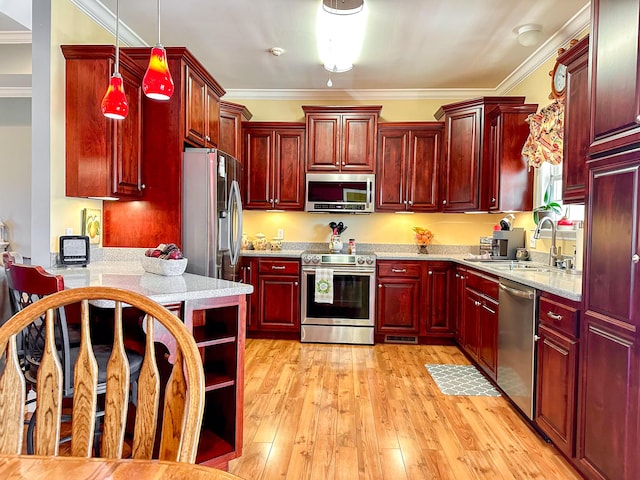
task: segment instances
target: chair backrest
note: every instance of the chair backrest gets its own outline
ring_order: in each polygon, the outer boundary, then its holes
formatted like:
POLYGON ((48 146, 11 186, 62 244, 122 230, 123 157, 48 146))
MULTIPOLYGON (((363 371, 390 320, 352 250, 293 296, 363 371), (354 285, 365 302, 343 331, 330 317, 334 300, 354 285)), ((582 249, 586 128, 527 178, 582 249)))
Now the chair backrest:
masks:
MULTIPOLYGON (((49 274, 42 267, 37 266, 13 263, 12 259, 5 258, 5 266, 9 295, 15 313, 48 295, 64 290, 64 284, 63 277, 49 274)), ((26 326, 19 338, 19 350, 24 359, 23 367, 27 378, 30 383, 35 383, 45 345, 45 313, 38 318, 34 318, 31 324, 26 326)), ((56 347, 59 352, 63 373, 63 397, 69 397, 73 394, 72 369, 69 335, 65 309, 61 308, 55 311, 54 331, 56 347)))
POLYGON ((74 396, 72 416, 71 456, 91 456, 96 416, 97 388, 97 367, 92 348, 89 323, 89 301, 105 300, 114 303, 114 343, 107 369, 107 382, 101 452, 101 457, 120 458, 122 454, 129 399, 129 366, 124 347, 122 320, 122 306, 133 306, 145 314, 146 335, 143 364, 139 375, 132 450, 133 458, 150 459, 153 455, 161 390, 159 371, 155 356, 153 333, 156 322, 175 338, 176 344, 175 362, 164 390, 164 402, 158 459, 195 463, 196 454, 204 408, 204 373, 201 358, 194 339, 181 320, 159 304, 137 293, 109 287, 83 287, 63 291, 47 296, 14 315, 0 329, 0 347, 6 346, 7 363, 0 377, 0 444, 0 454, 19 454, 22 447, 25 382, 19 363, 16 348, 16 335, 43 313, 46 317, 46 347, 40 365, 36 387, 38 403, 36 411, 36 455, 57 455, 60 430, 62 387, 62 372, 55 345, 54 330, 54 312, 64 306, 75 302, 81 302, 81 337, 80 350, 74 374, 74 396))

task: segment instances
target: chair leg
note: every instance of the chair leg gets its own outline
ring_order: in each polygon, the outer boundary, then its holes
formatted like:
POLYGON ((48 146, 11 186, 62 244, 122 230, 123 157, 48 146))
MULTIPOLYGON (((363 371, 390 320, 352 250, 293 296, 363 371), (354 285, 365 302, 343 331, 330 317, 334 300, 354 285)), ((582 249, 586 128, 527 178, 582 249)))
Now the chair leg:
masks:
POLYGON ((26 445, 27 443, 27 453, 33 456, 34 452, 34 431, 36 418, 36 414, 34 410, 29 421, 27 432, 26 445))

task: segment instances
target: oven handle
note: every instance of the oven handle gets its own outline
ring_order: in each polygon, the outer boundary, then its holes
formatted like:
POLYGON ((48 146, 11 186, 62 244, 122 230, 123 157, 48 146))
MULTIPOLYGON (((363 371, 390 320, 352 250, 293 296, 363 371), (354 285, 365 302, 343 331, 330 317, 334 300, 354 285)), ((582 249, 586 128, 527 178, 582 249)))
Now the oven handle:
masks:
MULTIPOLYGON (((375 269, 355 269, 337 268, 333 268, 334 275, 339 274, 343 274, 361 276, 370 276, 375 274, 375 269)), ((302 272, 307 274, 312 273, 312 274, 316 272, 316 268, 304 268, 303 266, 302 272)), ((330 266, 326 268, 331 268, 330 266)))

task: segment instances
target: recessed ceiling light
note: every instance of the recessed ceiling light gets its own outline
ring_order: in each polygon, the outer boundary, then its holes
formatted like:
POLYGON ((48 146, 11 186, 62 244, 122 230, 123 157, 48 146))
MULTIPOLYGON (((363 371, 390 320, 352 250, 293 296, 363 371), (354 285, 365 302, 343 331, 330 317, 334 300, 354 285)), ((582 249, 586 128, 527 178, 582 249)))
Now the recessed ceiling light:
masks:
POLYGON ((273 47, 269 49, 269 52, 273 55, 277 57, 283 54, 285 50, 279 47, 273 47))

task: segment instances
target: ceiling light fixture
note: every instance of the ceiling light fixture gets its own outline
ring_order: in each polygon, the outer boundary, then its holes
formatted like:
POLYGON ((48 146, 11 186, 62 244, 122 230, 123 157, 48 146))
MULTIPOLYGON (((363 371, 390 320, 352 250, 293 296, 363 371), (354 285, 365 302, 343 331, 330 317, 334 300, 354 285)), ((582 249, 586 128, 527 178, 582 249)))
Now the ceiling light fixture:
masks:
POLYGON ((157 45, 152 48, 149 64, 143 79, 142 86, 144 92, 147 97, 158 100, 167 100, 171 98, 174 90, 174 84, 168 66, 166 52, 161 43, 160 36, 160 0, 157 0, 158 41, 157 45))
POLYGON ((124 119, 128 115, 129 108, 123 86, 123 79, 119 72, 119 0, 116 0, 116 18, 115 41, 115 56, 114 71, 110 79, 109 85, 101 103, 101 110, 104 116, 110 118, 120 120, 124 119))
POLYGON ((338 73, 351 70, 360 53, 364 39, 367 11, 363 0, 323 0, 318 11, 317 22, 317 43, 319 55, 327 71, 338 73))
POLYGON ((513 32, 517 34, 517 39, 519 44, 523 46, 531 46, 535 45, 539 42, 541 38, 542 26, 537 24, 526 24, 515 28, 513 32))

